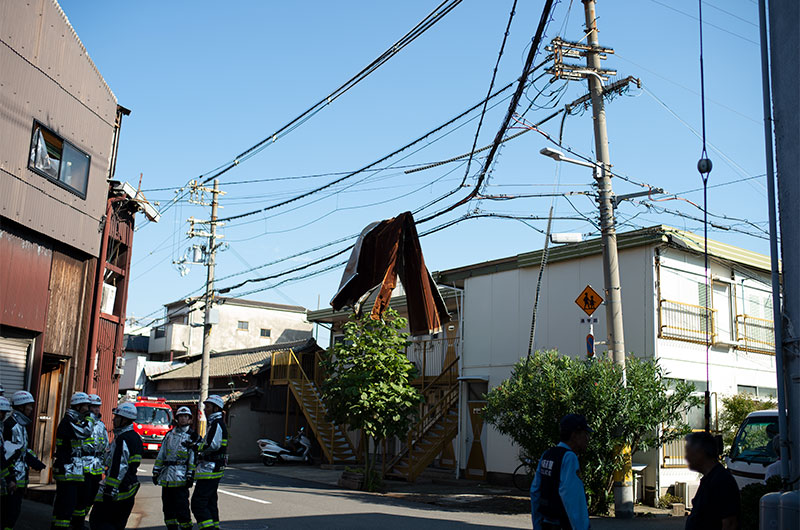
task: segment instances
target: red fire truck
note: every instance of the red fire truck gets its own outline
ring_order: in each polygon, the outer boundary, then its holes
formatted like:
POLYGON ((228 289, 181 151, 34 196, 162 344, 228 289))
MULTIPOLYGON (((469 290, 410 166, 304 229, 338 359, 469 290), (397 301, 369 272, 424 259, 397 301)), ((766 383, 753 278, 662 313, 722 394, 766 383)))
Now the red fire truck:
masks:
POLYGON ((141 437, 145 451, 152 452, 158 451, 165 436, 172 428, 173 413, 170 407, 166 403, 164 398, 145 397, 139 396, 134 403, 137 409, 137 418, 133 424, 133 428, 141 437))

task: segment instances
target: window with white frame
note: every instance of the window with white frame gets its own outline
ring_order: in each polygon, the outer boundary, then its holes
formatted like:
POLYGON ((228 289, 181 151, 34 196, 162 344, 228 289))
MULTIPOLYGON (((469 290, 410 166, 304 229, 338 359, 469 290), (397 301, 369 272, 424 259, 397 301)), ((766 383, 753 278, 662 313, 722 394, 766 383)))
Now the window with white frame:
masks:
POLYGON ((735 301, 732 296, 732 286, 728 283, 715 280, 712 283, 712 306, 714 310, 714 316, 715 342, 719 342, 730 343, 735 341, 735 301))
POLYGON ((89 155, 38 122, 34 121, 28 166, 29 169, 78 195, 82 198, 86 197, 91 159, 89 155))

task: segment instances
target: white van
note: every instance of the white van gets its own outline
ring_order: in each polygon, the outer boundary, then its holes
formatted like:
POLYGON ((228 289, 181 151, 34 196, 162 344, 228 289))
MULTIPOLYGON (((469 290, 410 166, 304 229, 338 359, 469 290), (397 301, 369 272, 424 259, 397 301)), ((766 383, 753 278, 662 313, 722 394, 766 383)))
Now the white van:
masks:
POLYGON ((764 482, 766 468, 778 458, 772 447, 772 440, 778 433, 778 410, 764 410, 750 413, 740 427, 733 443, 729 454, 725 459, 728 470, 733 474, 740 489, 749 484, 764 482))

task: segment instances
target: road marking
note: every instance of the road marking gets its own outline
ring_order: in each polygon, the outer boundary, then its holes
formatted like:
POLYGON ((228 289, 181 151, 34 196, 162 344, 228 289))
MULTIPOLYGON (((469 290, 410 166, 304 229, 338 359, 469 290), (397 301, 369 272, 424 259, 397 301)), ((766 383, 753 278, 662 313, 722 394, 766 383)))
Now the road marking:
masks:
POLYGON ((272 504, 270 501, 267 501, 250 497, 235 493, 219 489, 218 488, 218 492, 224 494, 242 499, 251 501, 267 505, 272 504))

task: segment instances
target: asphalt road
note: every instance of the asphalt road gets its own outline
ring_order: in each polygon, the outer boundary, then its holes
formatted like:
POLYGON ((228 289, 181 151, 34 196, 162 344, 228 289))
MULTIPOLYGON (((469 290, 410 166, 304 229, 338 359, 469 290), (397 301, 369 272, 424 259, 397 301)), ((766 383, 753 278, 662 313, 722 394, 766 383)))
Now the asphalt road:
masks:
MULTIPOLYGON (((262 472, 228 468, 220 486, 219 499, 222 529, 229 530, 274 528, 287 529, 357 529, 384 530, 397 528, 406 530, 472 528, 531 528, 530 515, 503 515, 452 511, 438 507, 375 495, 344 490, 262 472)), ((152 468, 152 460, 142 463, 139 472, 142 487, 136 498, 136 504, 128 528, 152 529, 164 527, 161 511, 160 490, 149 481, 152 468)), ((621 522, 612 520, 592 520, 592 528, 640 528, 662 530, 683 528, 683 520, 675 518, 655 520, 641 520, 621 522)))

